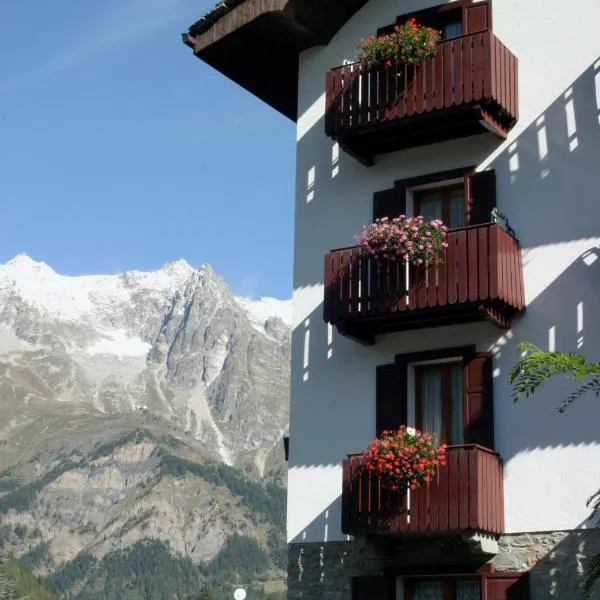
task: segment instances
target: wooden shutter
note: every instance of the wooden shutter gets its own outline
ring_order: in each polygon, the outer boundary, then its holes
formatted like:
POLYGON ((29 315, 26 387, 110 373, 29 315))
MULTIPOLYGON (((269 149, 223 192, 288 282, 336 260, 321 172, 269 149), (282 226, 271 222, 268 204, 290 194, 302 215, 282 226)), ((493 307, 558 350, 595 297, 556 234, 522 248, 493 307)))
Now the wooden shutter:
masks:
POLYGON ((395 186, 394 188, 375 192, 373 196, 373 220, 385 217, 391 218, 406 214, 406 188, 402 186, 395 186))
POLYGON ((494 446, 493 382, 492 359, 491 353, 477 353, 466 358, 463 377, 464 385, 464 410, 465 432, 465 444, 477 444, 493 450, 494 446))
POLYGON ((385 576, 372 576, 368 577, 362 577, 354 578, 352 584, 352 600, 393 600, 394 596, 393 583, 393 579, 385 576))
POLYGON ((377 367, 376 380, 376 436, 385 430, 396 429, 407 422, 407 388, 406 363, 395 363, 377 367))
POLYGON ((474 225, 491 222, 491 212, 496 206, 496 179, 494 170, 489 170, 480 172, 470 172, 465 177, 465 225, 474 225))
POLYGON ((482 574, 482 600, 529 600, 529 585, 527 572, 508 572, 504 573, 498 572, 482 574))
POLYGON ((489 6, 487 2, 479 2, 474 4, 464 6, 463 13, 463 30, 464 34, 470 34, 489 29, 491 25, 489 11, 489 6))

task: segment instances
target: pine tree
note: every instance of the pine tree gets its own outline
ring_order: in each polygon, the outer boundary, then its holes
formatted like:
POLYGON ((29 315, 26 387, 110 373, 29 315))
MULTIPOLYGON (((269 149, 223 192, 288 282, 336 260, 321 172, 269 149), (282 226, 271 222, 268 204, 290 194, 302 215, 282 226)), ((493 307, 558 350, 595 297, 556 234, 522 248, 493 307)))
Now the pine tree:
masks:
MULTIPOLYGON (((521 358, 509 373, 509 382, 513 387, 512 396, 514 402, 531 396, 550 379, 556 376, 561 376, 578 385, 561 403, 556 409, 563 414, 576 400, 590 391, 600 398, 600 363, 588 362, 582 354, 571 352, 552 352, 543 350, 531 343, 526 342, 519 345, 519 349, 522 353, 521 358)), ((589 599, 595 582, 600 581, 600 554, 591 559, 583 586, 583 596, 585 600, 589 599)), ((587 506, 592 510, 590 518, 594 520, 600 517, 600 489, 587 500, 587 506)))
MULTIPOLYGON (((14 585, 8 581, 4 568, 4 561, 2 556, 0 556, 0 600, 16 600, 14 585)), ((29 598, 21 598, 17 600, 27 600, 29 598)))

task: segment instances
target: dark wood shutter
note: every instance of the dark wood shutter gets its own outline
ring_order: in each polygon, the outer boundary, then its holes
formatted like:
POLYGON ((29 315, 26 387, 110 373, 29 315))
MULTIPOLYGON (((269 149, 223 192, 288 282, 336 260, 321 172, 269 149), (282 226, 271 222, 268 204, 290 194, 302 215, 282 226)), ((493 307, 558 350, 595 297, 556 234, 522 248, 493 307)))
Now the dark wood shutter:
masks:
POLYGON ((494 418, 492 354, 487 353, 478 353, 466 358, 464 369, 464 410, 465 432, 465 444, 477 444, 493 450, 494 446, 494 418))
POLYGON ((527 572, 507 572, 505 573, 495 572, 482 574, 482 600, 529 600, 529 584, 527 572))
POLYGON ((466 225, 476 225, 490 222, 492 210, 496 207, 496 179, 494 169, 480 172, 470 172, 465 177, 465 221, 466 225))
POLYGON ((376 192, 373 194, 373 220, 385 217, 391 218, 406 214, 406 188, 402 186, 396 186, 393 188, 376 192))
POLYGON ((392 600, 395 596, 393 585, 394 580, 390 577, 384 576, 371 576, 369 577, 362 577, 354 578, 352 584, 352 600, 392 600))
POLYGON ((486 30, 490 28, 490 23, 489 6, 487 2, 481 2, 470 5, 465 5, 463 11, 463 30, 464 34, 470 34, 486 30))
POLYGON ((400 425, 407 425, 407 392, 406 363, 401 363, 377 366, 376 379, 376 436, 385 430, 399 429, 400 425))

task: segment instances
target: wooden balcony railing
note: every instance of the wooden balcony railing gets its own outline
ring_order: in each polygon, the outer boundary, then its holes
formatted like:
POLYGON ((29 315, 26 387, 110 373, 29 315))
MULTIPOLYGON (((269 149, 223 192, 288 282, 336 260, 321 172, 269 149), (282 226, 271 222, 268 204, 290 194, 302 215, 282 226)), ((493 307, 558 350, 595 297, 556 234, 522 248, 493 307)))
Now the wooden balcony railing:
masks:
POLYGON ((516 122, 518 110, 518 60, 490 31, 486 30, 440 42, 437 54, 420 65, 376 70, 368 70, 359 62, 331 69, 326 76, 326 107, 325 130, 327 135, 339 141, 343 147, 363 153, 365 161, 370 161, 374 155, 387 151, 469 135, 487 129, 504 136, 516 122), (389 139, 371 135, 376 127, 383 134, 382 123, 388 128, 394 124, 398 125, 389 139), (439 117, 448 112, 449 123, 441 123, 439 117), (402 126, 409 128, 405 132, 407 139, 403 140, 402 126), (437 117, 433 122, 425 117, 437 117), (353 139, 353 133, 361 136, 353 139))
POLYGON ((348 535, 366 534, 393 535, 415 532, 474 530, 492 534, 499 534, 504 532, 503 487, 503 470, 501 458, 492 451, 476 445, 448 447, 446 466, 439 469, 435 480, 412 492, 392 492, 380 478, 363 469, 361 455, 351 455, 343 461, 342 532, 348 535))
POLYGON ((395 331, 488 319, 503 327, 508 327, 510 318, 524 309, 524 294, 521 253, 518 241, 498 224, 490 223, 450 230, 447 235, 448 246, 436 264, 420 268, 409 266, 402 262, 366 254, 358 246, 332 251, 325 256, 324 320, 339 327, 342 333, 353 329, 367 336, 395 331))

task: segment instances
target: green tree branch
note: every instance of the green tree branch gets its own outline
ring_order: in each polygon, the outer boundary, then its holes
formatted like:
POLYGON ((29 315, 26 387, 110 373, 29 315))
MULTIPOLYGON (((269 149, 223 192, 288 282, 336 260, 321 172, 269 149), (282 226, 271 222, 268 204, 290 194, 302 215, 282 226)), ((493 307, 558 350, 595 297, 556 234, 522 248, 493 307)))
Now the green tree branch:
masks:
MULTIPOLYGON (((573 403, 583 395, 590 392, 595 393, 596 397, 600 397, 600 363, 590 363, 581 354, 570 352, 552 352, 543 350, 529 342, 523 342, 518 347, 522 354, 520 359, 509 373, 509 383, 513 386, 512 393, 513 402, 518 402, 522 397, 527 398, 533 395, 549 380, 556 376, 561 376, 579 385, 560 403, 556 410, 563 414, 573 403)), ((600 554, 591 559, 582 588, 584 600, 589 600, 595 582, 600 580, 600 554)), ((587 500, 586 506, 591 509, 590 519, 596 520, 600 515, 600 489, 587 500)))

